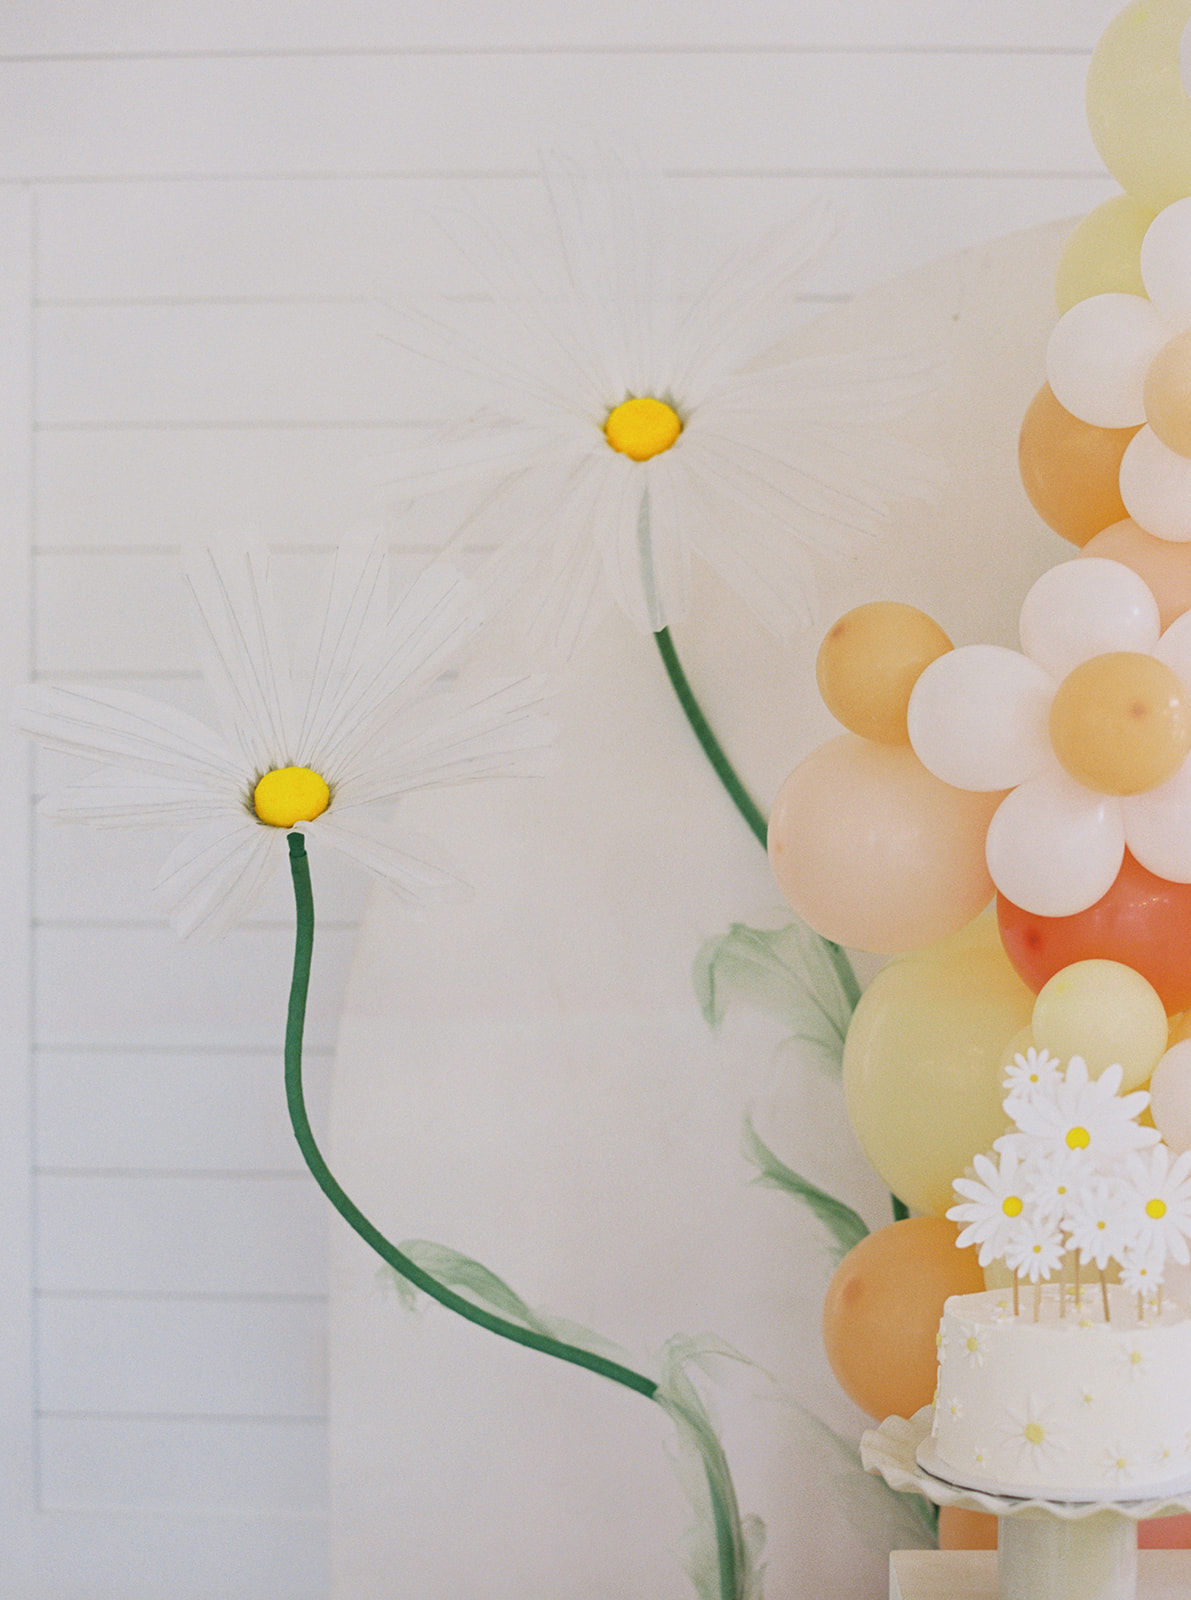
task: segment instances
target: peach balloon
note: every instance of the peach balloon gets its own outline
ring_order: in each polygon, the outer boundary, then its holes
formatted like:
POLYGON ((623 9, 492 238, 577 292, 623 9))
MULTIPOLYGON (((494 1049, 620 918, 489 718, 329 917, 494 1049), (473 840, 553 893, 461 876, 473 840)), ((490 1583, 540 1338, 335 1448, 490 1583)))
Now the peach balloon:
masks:
POLYGON ((913 686, 926 666, 953 647, 945 631, 927 614, 910 605, 891 601, 878 601, 862 605, 846 613, 829 630, 821 644, 816 663, 817 686, 828 709, 851 732, 879 743, 908 744, 906 709, 913 686))
POLYGON ((933 1399, 937 1378, 937 1336, 944 1302, 950 1295, 979 1292, 985 1287, 974 1249, 956 1249, 957 1225, 939 1217, 916 1217, 895 1222, 867 1236, 848 1253, 829 1282, 822 1317, 823 1343, 830 1366, 843 1390, 868 1415, 880 1421, 891 1414, 909 1418, 933 1399))
POLYGON ((1049 385, 1042 386, 1031 403, 1021 425, 1018 454, 1019 473, 1029 501, 1048 526, 1075 545, 1082 546, 1104 528, 1125 518, 1126 512, 1118 484, 1121 459, 1137 428, 1100 428, 1076 418, 1059 403, 1049 385))
POLYGON ((952 1181, 1009 1126, 1003 1107, 1003 1064, 1007 1044, 1029 1026, 1036 998, 1009 962, 999 939, 995 917, 985 914, 953 937, 925 950, 894 958, 874 977, 859 1000, 844 1043, 843 1084, 847 1114, 858 1143, 886 1186, 913 1211, 941 1216, 954 1202, 952 1181))
POLYGON ((995 1550, 998 1545, 998 1518, 994 1515, 971 1510, 954 1505, 947 1505, 939 1507, 938 1535, 938 1548, 942 1550, 995 1550))
POLYGON ((1168 341, 1148 367, 1144 385, 1144 402, 1147 420, 1155 435, 1171 450, 1185 457, 1191 456, 1191 331, 1184 331, 1168 341))
POLYGON ((1191 543, 1166 540, 1151 535, 1129 517, 1100 530, 1082 548, 1079 555, 1111 559, 1129 567, 1143 579, 1158 602, 1162 630, 1191 608, 1191 543))
POLYGON ((818 748, 794 771, 779 790, 768 827, 771 870, 784 897, 809 925, 826 938, 857 949, 885 953, 915 949, 959 930, 992 900, 993 887, 984 858, 984 834, 1001 795, 958 790, 930 774, 907 745, 884 745, 847 733, 818 748))

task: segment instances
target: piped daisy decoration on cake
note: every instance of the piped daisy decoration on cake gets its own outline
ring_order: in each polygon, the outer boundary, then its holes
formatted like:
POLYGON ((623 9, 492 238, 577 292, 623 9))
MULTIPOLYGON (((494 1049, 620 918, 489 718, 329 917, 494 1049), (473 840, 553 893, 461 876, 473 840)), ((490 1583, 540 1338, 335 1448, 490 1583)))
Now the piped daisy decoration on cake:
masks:
POLYGON ((405 303, 394 306, 393 340, 424 360, 460 374, 471 400, 436 438, 384 463, 389 493, 405 503, 463 485, 473 490, 464 530, 468 541, 497 547, 510 583, 527 595, 531 635, 567 652, 610 601, 643 631, 658 632, 683 618, 690 604, 694 560, 713 569, 779 637, 805 624, 812 616, 815 559, 836 557, 886 527, 893 501, 934 491, 938 472, 917 449, 890 436, 889 421, 940 380, 937 355, 919 350, 791 356, 779 351, 799 322, 795 295, 833 231, 829 208, 821 203, 734 252, 693 296, 677 285, 685 270, 673 239, 667 179, 603 154, 588 165, 548 157, 541 168, 549 221, 541 234, 514 242, 481 211, 463 208, 439 218, 449 240, 475 270, 478 293, 491 300, 491 314, 477 331, 472 302, 439 303, 432 317, 405 303))

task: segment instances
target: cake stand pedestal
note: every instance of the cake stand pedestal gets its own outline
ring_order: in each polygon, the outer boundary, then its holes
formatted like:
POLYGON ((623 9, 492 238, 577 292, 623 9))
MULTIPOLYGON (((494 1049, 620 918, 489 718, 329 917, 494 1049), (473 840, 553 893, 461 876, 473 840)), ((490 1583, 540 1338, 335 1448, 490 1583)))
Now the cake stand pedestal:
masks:
POLYGON ((998 1550, 993 1552, 899 1552, 891 1559, 891 1600, 1174 1600, 1191 1592, 1191 1554, 1180 1551, 1144 1551, 1139 1561, 1135 1524, 1144 1519, 1191 1509, 1191 1495, 1137 1501, 1076 1503, 1020 1499, 968 1490, 937 1478, 918 1465, 915 1452, 930 1431, 931 1407, 926 1407, 909 1420, 892 1417, 862 1439, 862 1459, 866 1470, 881 1476, 895 1490, 920 1494, 935 1503, 991 1513, 998 1518, 998 1550))

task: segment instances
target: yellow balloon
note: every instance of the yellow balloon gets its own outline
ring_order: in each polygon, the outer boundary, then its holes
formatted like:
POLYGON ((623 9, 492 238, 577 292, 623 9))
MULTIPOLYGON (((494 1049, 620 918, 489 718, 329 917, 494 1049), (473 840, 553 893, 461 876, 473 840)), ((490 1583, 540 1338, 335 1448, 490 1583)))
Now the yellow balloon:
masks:
POLYGON ((1032 1026, 1035 1043, 1065 1062, 1077 1054, 1085 1060, 1090 1076, 1097 1077, 1111 1065, 1120 1064, 1123 1069, 1122 1091, 1144 1086, 1168 1045, 1168 1027, 1164 1007, 1156 991, 1139 973, 1121 963, 1105 960, 1086 960, 1061 969, 1040 991, 1033 1006, 1032 1026))
POLYGON ((1191 100, 1182 83, 1179 64, 1180 37, 1191 16, 1191 0, 1134 0, 1108 25, 1093 53, 1087 81, 1087 113, 1093 139, 1106 167, 1125 191, 1154 212, 1191 193, 1191 100))
POLYGON ((1055 754, 1072 778, 1098 793, 1124 796, 1150 791, 1174 775, 1191 751, 1191 697, 1174 671, 1152 655, 1121 650, 1092 657, 1071 670, 1054 695, 1049 716, 1050 735, 1055 754))
POLYGON ((1140 274, 1139 257, 1142 237, 1156 213, 1130 195, 1120 194, 1096 207, 1075 229, 1063 249, 1056 273, 1056 298, 1060 315, 1082 300, 1102 293, 1119 292, 1144 296, 1146 291, 1140 274))
POLYGON ((843 1074, 847 1113, 864 1153, 889 1189, 914 1211, 939 1216, 955 1203, 952 1182, 1010 1126, 1003 1109, 1002 1063, 1006 1043, 1029 1024, 1035 997, 1014 971, 1000 943, 995 918, 986 914, 956 935, 925 951, 892 959, 872 981, 858 1003, 845 1043, 843 1074))
POLYGON ((818 687, 828 709, 850 731, 868 739, 891 744, 909 743, 905 712, 914 683, 928 664, 953 647, 946 633, 930 616, 910 605, 890 601, 878 601, 862 605, 845 614, 827 632, 815 662, 818 687))

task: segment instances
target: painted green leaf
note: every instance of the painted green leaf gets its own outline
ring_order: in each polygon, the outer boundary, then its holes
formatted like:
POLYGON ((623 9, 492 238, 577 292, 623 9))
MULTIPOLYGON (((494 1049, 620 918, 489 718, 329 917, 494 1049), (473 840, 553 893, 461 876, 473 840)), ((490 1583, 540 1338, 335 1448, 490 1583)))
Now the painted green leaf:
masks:
POLYGON ((758 930, 736 922, 727 933, 707 940, 696 956, 693 969, 694 986, 704 1015, 710 1026, 719 1026, 732 1002, 742 1000, 775 1017, 791 1029, 792 1037, 807 1045, 817 1063, 834 1078, 840 1075, 844 1041, 855 1003, 845 989, 826 942, 798 921, 776 930, 758 930))
POLYGON ((750 1118, 746 1118, 742 1137, 745 1156, 757 1169, 756 1183, 788 1193, 805 1205, 830 1234, 834 1242, 831 1253, 838 1263, 869 1231, 867 1225, 853 1209, 794 1172, 771 1151, 757 1133, 750 1118))
POLYGON ((829 1482, 847 1520, 868 1547, 885 1552, 897 1549, 934 1547, 937 1543, 937 1510, 920 1496, 893 1491, 880 1477, 866 1473, 860 1461, 859 1445, 838 1435, 814 1414, 795 1404, 794 1413, 799 1420, 803 1446, 814 1459, 824 1481, 829 1482))

